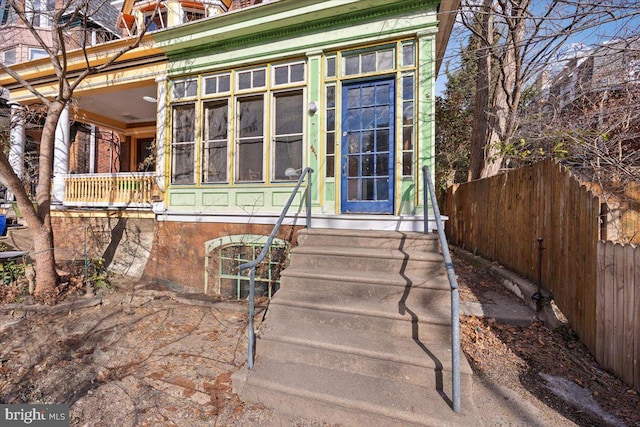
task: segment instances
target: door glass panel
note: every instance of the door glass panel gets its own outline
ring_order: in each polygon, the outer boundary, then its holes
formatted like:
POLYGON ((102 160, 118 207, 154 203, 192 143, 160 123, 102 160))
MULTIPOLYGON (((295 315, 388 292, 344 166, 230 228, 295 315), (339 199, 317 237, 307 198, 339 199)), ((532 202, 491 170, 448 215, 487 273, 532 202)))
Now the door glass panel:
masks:
POLYGON ((387 106, 384 106, 380 107, 376 107, 377 126, 380 127, 385 127, 389 126, 389 107, 387 106))
POLYGON ((384 200, 388 197, 389 191, 389 180, 387 179, 377 179, 376 182, 377 188, 377 192, 378 200, 384 200))
POLYGON ((360 90, 358 89, 349 89, 348 94, 348 108, 355 108, 359 107, 360 103, 360 90))
POLYGON ((362 158, 362 176, 374 176, 374 163, 375 155, 371 154, 372 155, 363 155, 362 158))
POLYGON ((362 89, 362 106, 368 106, 375 105, 375 88, 373 87, 365 87, 363 88, 362 89))
POLYGON ((359 174, 359 156, 353 156, 349 158, 349 176, 356 176, 356 178, 359 174))
POLYGON ((379 104, 385 104, 389 102, 390 98, 390 89, 388 85, 383 85, 385 86, 379 86, 376 91, 376 103, 379 104))
POLYGON ((389 131, 387 130, 378 130, 376 133, 376 137, 377 151, 381 152, 379 151, 385 152, 389 151, 389 131))
POLYGON ((350 154, 359 153, 360 151, 360 144, 359 133, 350 133, 348 139, 348 153, 350 154))
POLYGON ((387 154, 378 154, 376 158, 376 175, 388 175, 389 171, 389 155, 387 154))
POLYGON ((348 124, 350 129, 360 129, 360 122, 359 124, 360 115, 358 110, 348 111, 348 124))
POLYGON ((363 153, 372 152, 374 151, 374 132, 372 131, 367 131, 362 133, 362 151, 363 153))
POLYGON ((348 200, 350 200, 354 201, 359 200, 359 194, 358 189, 359 181, 356 179, 349 179, 348 184, 348 200))
POLYGON ((375 107, 368 107, 362 109, 362 114, 361 129, 371 129, 374 127, 375 107))
POLYGON ((375 200, 374 186, 375 180, 370 178, 368 179, 363 179, 362 182, 362 200, 375 200))

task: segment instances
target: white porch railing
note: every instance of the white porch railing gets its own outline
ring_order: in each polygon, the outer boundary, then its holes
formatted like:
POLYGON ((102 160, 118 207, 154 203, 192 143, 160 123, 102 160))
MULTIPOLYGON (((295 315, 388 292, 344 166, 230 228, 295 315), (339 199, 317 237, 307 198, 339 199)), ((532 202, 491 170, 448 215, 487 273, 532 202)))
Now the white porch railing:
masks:
POLYGON ((123 172, 125 173, 101 174, 74 174, 65 176, 65 198, 63 202, 64 206, 87 207, 151 207, 153 194, 159 194, 154 172, 123 172))

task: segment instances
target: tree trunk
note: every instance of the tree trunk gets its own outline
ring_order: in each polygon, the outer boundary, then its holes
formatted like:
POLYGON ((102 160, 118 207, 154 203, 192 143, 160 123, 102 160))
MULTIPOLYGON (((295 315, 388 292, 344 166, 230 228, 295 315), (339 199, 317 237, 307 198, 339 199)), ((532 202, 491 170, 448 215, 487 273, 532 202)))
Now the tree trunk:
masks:
POLYGON ((57 273, 54 252, 54 242, 50 211, 52 179, 52 167, 53 163, 56 127, 65 103, 57 100, 49 105, 41 139, 39 162, 39 179, 36 191, 37 212, 33 212, 38 217, 38 227, 32 227, 32 233, 34 245, 34 252, 32 256, 35 261, 36 281, 35 296, 45 299, 51 298, 55 293, 59 278, 57 273))
POLYGON ((491 82, 491 54, 490 50, 493 42, 493 15, 492 6, 493 0, 484 0, 481 13, 482 13, 481 26, 482 37, 479 37, 477 53, 477 70, 476 87, 473 128, 471 144, 471 154, 469 176, 469 180, 475 180, 481 178, 482 173, 485 163, 485 150, 489 129, 489 112, 491 105, 491 98, 490 94, 491 82))

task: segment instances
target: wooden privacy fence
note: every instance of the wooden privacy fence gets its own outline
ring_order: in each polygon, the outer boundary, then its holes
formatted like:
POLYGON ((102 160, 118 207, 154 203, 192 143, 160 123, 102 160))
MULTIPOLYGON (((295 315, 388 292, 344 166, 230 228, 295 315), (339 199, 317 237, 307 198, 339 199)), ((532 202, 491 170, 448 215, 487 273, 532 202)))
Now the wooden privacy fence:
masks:
POLYGON ((534 282, 538 282, 539 261, 538 238, 542 238, 541 277, 542 286, 551 292, 557 305, 561 309, 573 328, 601 365, 621 376, 630 385, 640 390, 640 291, 638 279, 628 280, 638 276, 638 249, 629 244, 630 249, 609 251, 599 248, 601 202, 562 167, 550 159, 532 165, 489 178, 454 186, 448 189, 446 205, 447 222, 446 229, 450 242, 487 259, 494 260, 534 282), (632 299, 624 305, 624 319, 616 312, 631 293, 632 299), (622 255, 633 251, 633 258, 622 255), (632 268, 628 259, 635 260, 632 268), (621 268, 626 272, 618 275, 621 268))

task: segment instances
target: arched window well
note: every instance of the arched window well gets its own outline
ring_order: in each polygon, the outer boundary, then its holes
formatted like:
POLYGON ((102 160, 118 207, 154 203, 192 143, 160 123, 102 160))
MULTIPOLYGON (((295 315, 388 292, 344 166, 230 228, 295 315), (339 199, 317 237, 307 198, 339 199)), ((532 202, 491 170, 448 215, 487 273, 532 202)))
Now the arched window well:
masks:
MULTIPOLYGON (((268 237, 260 235, 234 235, 215 239, 205 242, 205 295, 210 290, 226 298, 245 299, 249 292, 249 269, 238 275, 238 266, 243 263, 251 261, 258 257, 268 237)), ((281 239, 275 238, 262 263, 256 267, 255 277, 256 295, 271 297, 280 287, 280 273, 288 265, 289 243, 281 239)))

